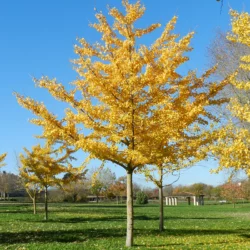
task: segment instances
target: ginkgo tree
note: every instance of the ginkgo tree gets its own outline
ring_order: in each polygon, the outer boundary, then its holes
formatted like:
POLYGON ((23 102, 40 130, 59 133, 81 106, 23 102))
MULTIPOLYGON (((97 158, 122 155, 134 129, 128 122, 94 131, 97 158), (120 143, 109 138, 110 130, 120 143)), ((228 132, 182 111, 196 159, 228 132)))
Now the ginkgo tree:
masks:
POLYGON ((31 175, 34 173, 29 172, 27 168, 25 167, 20 167, 19 170, 19 174, 21 181, 21 183, 24 187, 27 193, 32 201, 33 205, 33 214, 36 214, 37 212, 37 198, 38 194, 42 191, 43 187, 42 186, 39 182, 30 181, 31 175))
POLYGON ((52 186, 62 186, 65 182, 72 181, 76 179, 80 176, 82 171, 84 167, 82 166, 77 168, 72 166, 69 161, 74 150, 69 149, 67 148, 63 154, 62 154, 60 149, 53 149, 52 146, 45 146, 43 147, 39 144, 35 146, 30 151, 24 147, 25 154, 20 154, 20 165, 21 165, 19 170, 21 178, 25 181, 25 187, 33 201, 34 211, 35 214, 36 208, 36 193, 42 189, 44 190, 45 210, 45 220, 48 220, 48 188, 52 186), (71 173, 70 177, 66 180, 61 178, 60 174, 64 173, 71 173))
POLYGON ((178 180, 180 176, 180 166, 177 166, 173 164, 160 164, 162 165, 152 166, 146 166, 144 167, 139 171, 145 175, 146 179, 152 182, 157 186, 159 193, 158 192, 159 202, 159 230, 162 231, 164 230, 164 212, 163 189, 164 187, 172 184, 178 180), (178 177, 177 178, 174 182, 170 184, 166 184, 166 180, 170 175, 178 177))
POLYGON ((214 119, 213 115, 207 110, 208 106, 222 104, 225 100, 215 99, 217 94, 225 85, 226 81, 219 83, 214 82, 210 84, 206 80, 214 72, 214 68, 209 70, 199 77, 193 71, 184 76, 177 73, 178 67, 189 60, 185 53, 191 50, 190 41, 194 33, 192 32, 181 38, 172 32, 178 17, 173 18, 164 28, 161 36, 153 42, 151 46, 140 45, 137 41, 143 36, 149 34, 161 26, 159 23, 153 24, 146 28, 136 28, 135 22, 144 15, 145 7, 138 1, 134 4, 130 4, 128 0, 122 0, 125 11, 120 11, 116 8, 110 8, 109 13, 114 19, 113 25, 109 24, 105 15, 101 13, 95 14, 98 22, 90 25, 102 34, 100 43, 90 44, 84 39, 79 39, 79 45, 75 45, 75 53, 80 57, 74 61, 75 69, 79 76, 73 83, 73 88, 69 91, 55 79, 44 77, 35 80, 37 86, 47 89, 54 98, 68 103, 71 108, 65 110, 65 117, 61 120, 48 110, 45 105, 30 98, 16 94, 19 104, 33 112, 38 117, 32 120, 33 123, 43 127, 43 137, 52 142, 59 139, 90 153, 90 157, 97 158, 103 161, 109 161, 125 169, 127 173, 127 231, 126 246, 131 247, 133 243, 133 202, 132 179, 134 171, 147 164, 152 164, 152 154, 156 153, 156 148, 151 146, 154 140, 160 138, 168 144, 185 135, 187 128, 197 121, 205 124, 207 119, 214 119))
POLYGON ((5 154, 1 154, 0 157, 0 167, 2 167, 6 165, 4 162, 4 161, 6 157, 7 153, 3 153, 5 154))
MULTIPOLYGON (((242 77, 242 73, 247 76, 250 72, 250 54, 244 54, 240 59, 239 68, 234 71, 230 76, 230 83, 236 91, 237 95, 232 97, 228 108, 230 112, 232 119, 227 125, 222 127, 218 134, 218 140, 216 144, 212 146, 211 152, 219 159, 219 167, 214 172, 218 172, 225 168, 232 170, 232 175, 239 170, 243 170, 249 177, 250 173, 250 160, 249 156, 250 150, 250 101, 249 97, 250 84, 249 77, 242 77)), ((250 32, 250 14, 246 12, 238 13, 237 11, 231 10, 232 24, 232 31, 228 34, 227 38, 230 42, 250 47, 250 40, 249 36, 250 32)))
POLYGON ((205 159, 207 156, 207 149, 210 144, 217 138, 209 135, 211 132, 211 126, 215 125, 215 122, 209 121, 205 120, 201 121, 199 119, 186 129, 186 133, 179 136, 177 136, 168 142, 164 141, 167 139, 161 140, 165 137, 158 137, 158 141, 156 138, 151 144, 151 151, 153 147, 155 150, 155 152, 151 154, 151 161, 153 165, 143 167, 138 171, 145 175, 146 179, 152 181, 157 187, 159 191, 159 230, 163 232, 164 228, 163 188, 170 184, 166 184, 166 179, 171 175, 176 177, 175 182, 179 179, 181 170, 190 167, 194 165, 198 162, 205 159))

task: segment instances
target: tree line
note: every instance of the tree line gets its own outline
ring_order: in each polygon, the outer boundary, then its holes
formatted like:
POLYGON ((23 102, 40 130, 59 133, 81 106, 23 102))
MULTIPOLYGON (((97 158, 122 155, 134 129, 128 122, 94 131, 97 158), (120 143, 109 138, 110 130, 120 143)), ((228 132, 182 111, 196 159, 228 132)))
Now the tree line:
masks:
MULTIPOLYGON (((100 202, 112 202, 118 204, 122 204, 126 202, 126 176, 123 176, 116 178, 115 174, 108 168, 103 168, 96 177, 95 173, 96 169, 91 170, 75 182, 71 182, 62 187, 54 185, 48 191, 48 201, 51 202, 100 202), (93 174, 95 177, 95 181, 93 181, 93 174)), ((246 202, 250 200, 250 180, 245 178, 231 181, 226 181, 225 183, 215 186, 203 183, 196 183, 189 185, 168 185, 163 188, 163 197, 171 196, 200 195, 204 195, 206 200, 217 204, 219 201, 230 202, 234 204, 238 201, 242 200, 246 202)), ((0 196, 1 200, 10 200, 14 201, 19 197, 18 201, 27 201, 27 198, 34 202, 34 214, 36 214, 36 202, 45 202, 44 191, 37 188, 33 190, 25 185, 25 182, 21 176, 4 171, 0 173, 0 196)), ((147 184, 141 185, 135 182, 133 185, 134 200, 142 193, 146 196, 146 200, 157 201, 159 196, 159 189, 157 187, 151 187, 147 184)), ((68 174, 66 174, 61 178, 65 179, 69 178, 68 174)))

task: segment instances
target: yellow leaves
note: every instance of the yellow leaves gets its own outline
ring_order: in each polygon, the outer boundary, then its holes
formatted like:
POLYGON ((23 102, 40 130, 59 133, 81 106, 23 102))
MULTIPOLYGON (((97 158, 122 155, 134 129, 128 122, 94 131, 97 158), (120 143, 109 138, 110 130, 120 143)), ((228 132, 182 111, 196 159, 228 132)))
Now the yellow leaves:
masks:
POLYGON ((69 161, 70 156, 75 150, 70 149, 66 148, 63 156, 62 154, 62 147, 54 150, 50 147, 42 147, 39 145, 37 145, 32 148, 32 151, 25 149, 26 155, 21 154, 20 157, 21 166, 19 170, 22 178, 28 187, 29 183, 33 185, 37 184, 43 187, 48 186, 58 185, 61 181, 60 177, 57 175, 64 173, 71 173, 72 177, 77 176, 82 172, 86 165, 84 165, 78 168, 73 168, 69 161))
POLYGON ((158 23, 155 24, 153 24, 148 27, 149 28, 143 29, 136 29, 135 33, 135 37, 141 38, 140 37, 142 36, 152 32, 157 28, 158 28, 162 25, 158 23))
POLYGON ((4 161, 6 157, 7 153, 3 153, 5 154, 1 154, 0 157, 0 167, 2 167, 6 165, 4 162, 4 161))
POLYGON ((134 4, 129 4, 129 1, 127 0, 123 0, 122 3, 126 10, 126 14, 125 18, 126 24, 132 25, 130 24, 132 24, 137 20, 142 17, 146 9, 144 6, 141 6, 140 1, 138 1, 134 4))
POLYGON ((249 150, 250 141, 249 130, 241 128, 237 128, 234 124, 229 124, 218 132, 218 137, 219 139, 215 145, 211 146, 211 150, 214 155, 218 157, 219 163, 219 167, 213 172, 217 173, 224 168, 232 168, 236 170, 243 170, 247 173, 250 165, 249 156, 250 151, 249 150))
POLYGON ((163 32, 160 37, 161 38, 158 38, 152 46, 152 49, 159 49, 168 45, 168 42, 172 41, 178 38, 179 36, 180 35, 172 34, 171 33, 175 27, 175 25, 177 21, 177 16, 174 16, 168 23, 165 27, 164 31, 163 32))
POLYGON ((249 38, 250 32, 250 24, 249 26, 250 20, 250 15, 246 12, 238 13, 237 11, 232 10, 230 13, 232 17, 232 34, 228 34, 227 39, 233 42, 239 42, 248 46, 250 46, 250 36, 249 38))
POLYGON ((230 109, 232 111, 233 115, 237 117, 239 120, 243 121, 250 122, 250 105, 249 100, 247 103, 243 104, 239 102, 236 98, 234 98, 231 100, 231 104, 230 109))
POLYGON ((83 47, 75 46, 75 53, 79 55, 80 56, 86 57, 87 56, 91 57, 92 56, 97 56, 99 55, 98 51, 83 38, 79 39, 78 40, 78 41, 81 45, 83 47))
MULTIPOLYGON (((213 154, 217 156, 219 161, 219 168, 215 170, 216 173, 224 168, 231 168, 235 170, 244 170, 248 175, 250 163, 249 158, 250 132, 248 128, 250 120, 250 104, 248 99, 244 100, 236 96, 231 98, 229 108, 233 117, 234 122, 237 121, 237 123, 230 123, 225 127, 220 129, 218 133, 218 141, 211 148, 213 154)), ((227 39, 235 43, 240 43, 250 47, 250 15, 245 12, 239 13, 236 11, 231 10, 230 13, 232 17, 232 30, 231 34, 228 34, 227 39)), ((241 62, 238 69, 229 76, 228 78, 233 87, 242 92, 247 98, 250 88, 250 82, 248 81, 241 80, 239 74, 243 71, 247 72, 250 71, 250 55, 245 55, 241 57, 241 62)))
MULTIPOLYGON (((208 71, 199 79, 193 71, 186 76, 178 74, 178 67, 188 59, 185 53, 191 50, 190 43, 194 33, 189 33, 178 41, 179 35, 172 33, 178 17, 174 16, 166 26, 161 36, 149 47, 142 45, 137 47, 138 38, 155 30, 161 24, 153 24, 145 28, 135 28, 135 22, 145 13, 145 7, 141 5, 139 0, 134 5, 124 0, 125 14, 114 8, 110 9, 109 13, 114 19, 113 26, 108 23, 108 19, 101 13, 97 14, 98 23, 92 25, 102 36, 102 42, 93 44, 88 43, 85 39, 79 39, 79 46, 75 46, 75 51, 79 58, 74 61, 79 78, 74 82, 72 91, 67 91, 65 87, 56 80, 45 77, 35 81, 38 86, 47 89, 54 98, 69 104, 70 108, 65 110, 65 117, 59 121, 56 116, 49 112, 43 104, 16 94, 18 102, 24 107, 31 110, 38 118, 31 121, 43 127, 43 137, 51 144, 58 140, 90 153, 91 157, 110 161, 130 170, 152 162, 158 165, 171 163, 176 164, 178 157, 182 160, 192 156, 200 146, 205 144, 212 138, 201 133, 201 124, 214 119, 205 109, 210 105, 218 105, 222 100, 212 100, 224 85, 218 82, 210 87, 205 82, 212 73, 213 69, 208 71), (204 86, 211 91, 200 90, 204 86), (196 130, 189 127, 196 125, 196 130)), ((37 171, 42 172, 43 167, 38 164, 44 160, 35 153, 34 158, 31 152, 26 152, 36 166, 37 171)), ((47 169, 51 169, 56 162, 50 162, 50 158, 46 158, 50 163, 47 169)), ((42 155, 51 155, 40 149, 34 149, 36 152, 40 151, 42 155)), ((195 155, 200 159, 205 155, 199 152, 195 155)), ((60 166, 57 171, 62 171, 60 166)))
POLYGON ((105 161, 103 161, 101 165, 95 170, 91 177, 91 186, 93 187, 98 184, 98 178, 97 180, 99 173, 103 170, 105 163, 105 161))

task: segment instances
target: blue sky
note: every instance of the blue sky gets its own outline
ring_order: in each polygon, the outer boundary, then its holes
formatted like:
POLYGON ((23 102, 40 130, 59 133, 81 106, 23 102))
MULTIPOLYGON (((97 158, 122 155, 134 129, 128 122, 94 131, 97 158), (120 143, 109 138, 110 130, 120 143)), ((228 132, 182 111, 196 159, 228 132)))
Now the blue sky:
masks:
MULTIPOLYGON (((75 79, 76 75, 69 60, 76 58, 73 49, 77 37, 85 37, 90 43, 98 40, 100 36, 95 30, 89 27, 89 23, 95 22, 94 8, 107 14, 106 5, 121 7, 120 0, 56 0, 52 1, 46 0, 40 1, 26 0, 22 1, 14 0, 0 1, 0 125, 0 153, 9 152, 6 160, 7 166, 3 169, 10 172, 17 172, 15 153, 19 154, 24 146, 28 148, 39 142, 33 136, 40 133, 40 129, 29 123, 28 119, 32 118, 31 113, 18 105, 12 93, 15 91, 42 101, 56 114, 63 114, 64 106, 53 100, 46 91, 36 88, 31 77, 39 78, 44 75, 55 77, 62 83, 67 84, 75 79)), ((230 17, 228 13, 230 7, 239 11, 250 11, 250 2, 246 0, 224 0, 222 12, 220 10, 220 3, 214 0, 142 0, 147 9, 144 18, 138 22, 138 27, 144 27, 152 23, 159 22, 164 26, 175 14, 179 17, 175 32, 184 35, 191 31, 195 31, 196 35, 192 41, 193 50, 189 55, 191 60, 183 66, 183 70, 196 69, 200 72, 208 68, 209 63, 207 49, 219 28, 224 31, 230 30, 230 17)), ((212 161, 205 161, 200 166, 184 171, 177 184, 190 184, 196 182, 202 182, 216 185, 225 181, 225 174, 213 175, 209 174, 209 169, 217 165, 212 161)), ((161 28, 141 42, 149 45, 159 36, 161 28)), ((110 165, 117 176, 126 174, 121 169, 110 165)), ((136 177, 134 181, 141 182, 142 177, 136 177)), ((83 154, 78 154, 80 159, 83 154)))

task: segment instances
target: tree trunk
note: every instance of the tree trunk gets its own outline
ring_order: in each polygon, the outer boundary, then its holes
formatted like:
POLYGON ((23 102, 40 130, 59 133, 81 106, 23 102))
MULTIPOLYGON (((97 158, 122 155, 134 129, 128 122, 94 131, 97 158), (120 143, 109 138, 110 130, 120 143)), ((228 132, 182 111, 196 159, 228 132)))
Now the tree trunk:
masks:
POLYGON ((33 204, 33 213, 36 214, 36 196, 34 196, 33 200, 32 198, 33 204))
POLYGON ((44 196, 45 200, 45 219, 47 222, 48 218, 48 197, 47 186, 45 186, 45 198, 44 196))
POLYGON ((163 188, 161 187, 159 187, 159 206, 160 210, 159 213, 160 211, 159 218, 159 229, 160 231, 164 231, 164 213, 163 198, 163 188))
POLYGON ((119 203, 119 196, 117 194, 117 206, 119 203))
POLYGON ((73 202, 75 203, 77 200, 77 194, 74 194, 73 197, 73 202))
POLYGON ((132 178, 133 170, 127 170, 127 231, 126 242, 126 246, 129 247, 133 246, 133 189, 132 178))
POLYGON ((99 203, 99 198, 97 194, 96 199, 97 199, 97 203, 99 203))

